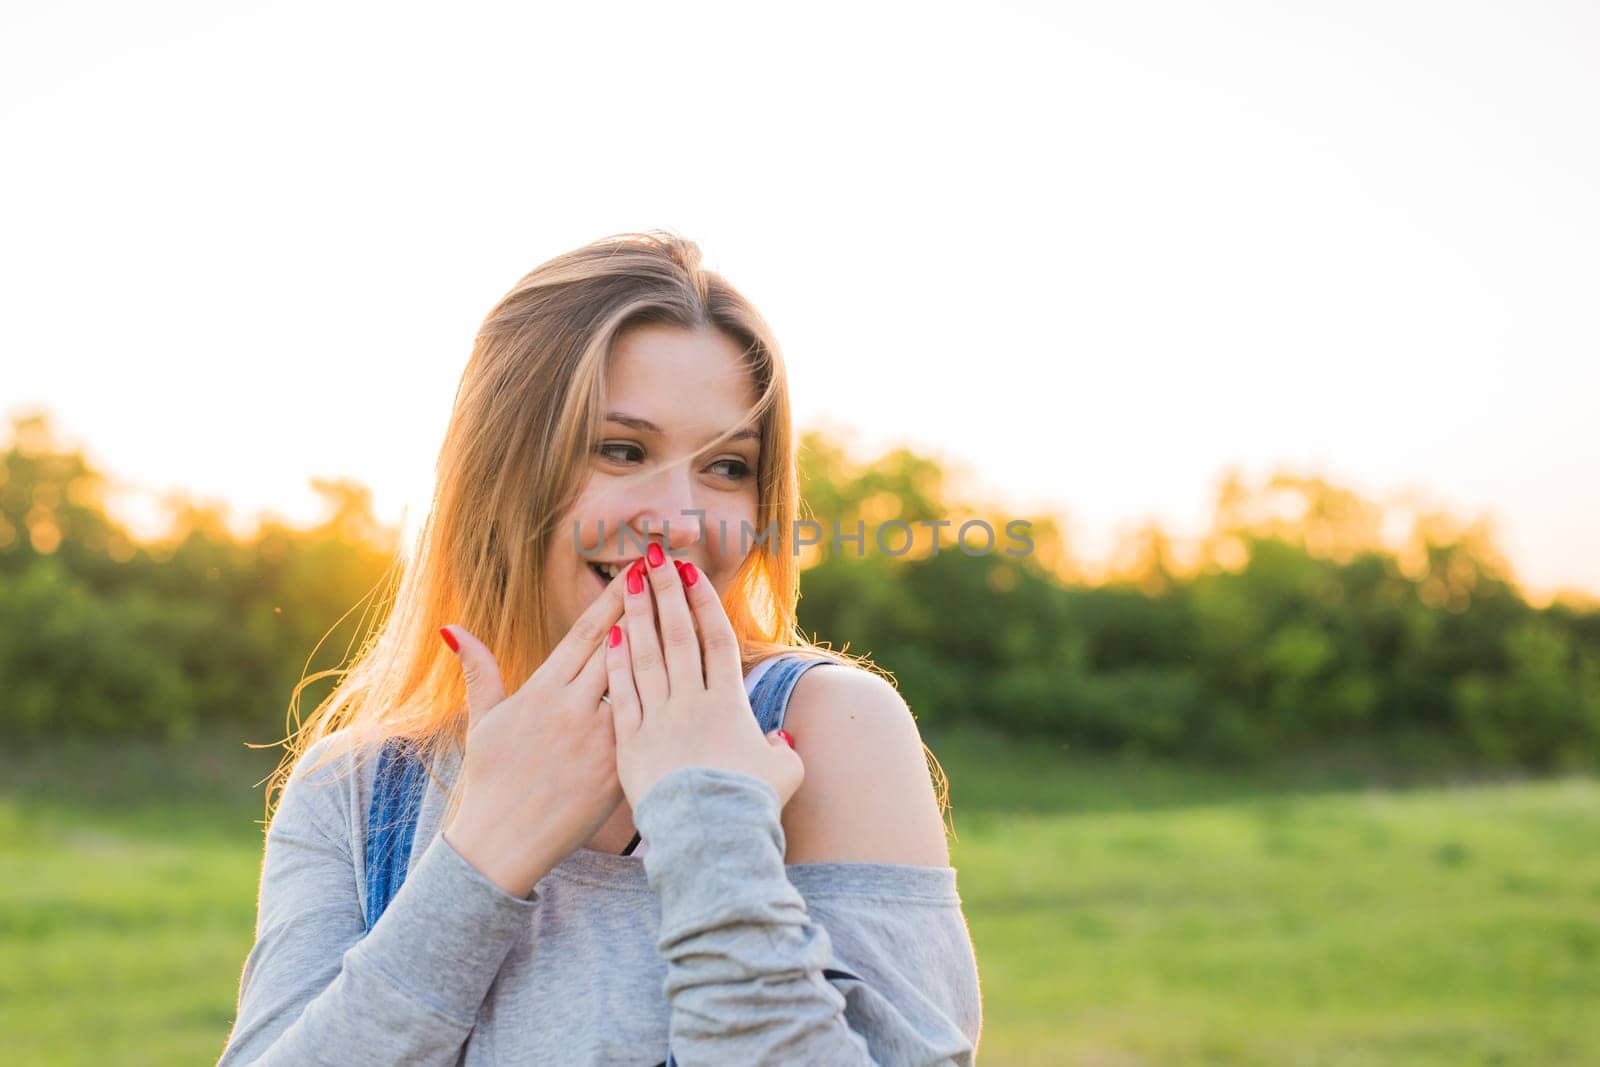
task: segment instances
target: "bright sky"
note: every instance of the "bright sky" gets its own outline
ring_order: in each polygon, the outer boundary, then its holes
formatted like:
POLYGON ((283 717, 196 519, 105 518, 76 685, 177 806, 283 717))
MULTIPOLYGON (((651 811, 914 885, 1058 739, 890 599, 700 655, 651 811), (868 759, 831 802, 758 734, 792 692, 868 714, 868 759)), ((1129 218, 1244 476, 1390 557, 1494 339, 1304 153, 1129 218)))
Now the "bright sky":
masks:
POLYGON ((663 226, 685 234, 762 308, 785 346, 800 424, 855 427, 862 448, 901 442, 968 466, 985 495, 1064 512, 1085 551, 1107 551, 1118 532, 1152 517, 1182 535, 1205 527, 1219 473, 1231 463, 1255 480, 1280 467, 1321 475, 1379 500, 1417 490, 1466 519, 1485 514, 1535 596, 1561 585, 1600 593, 1600 314, 1600 7, 1586 3, 1341 3, 802 6, 779 18, 743 5, 455 5, 9 4, 0 18, 0 354, 0 414, 40 406, 113 477, 156 492, 176 488, 305 521, 319 511, 308 477, 351 477, 373 487, 380 517, 416 526, 450 405, 477 323, 515 279, 549 256, 614 231, 663 226))

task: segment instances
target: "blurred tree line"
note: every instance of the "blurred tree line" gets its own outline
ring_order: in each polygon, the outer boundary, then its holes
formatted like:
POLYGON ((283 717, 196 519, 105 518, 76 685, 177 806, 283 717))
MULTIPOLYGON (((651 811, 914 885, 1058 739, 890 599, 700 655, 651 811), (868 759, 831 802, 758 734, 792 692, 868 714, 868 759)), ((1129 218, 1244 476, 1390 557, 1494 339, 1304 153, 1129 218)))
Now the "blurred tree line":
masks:
MULTIPOLYGON (((1483 525, 1465 526, 1442 514, 1418 515, 1399 548, 1385 542, 1383 509, 1318 479, 1280 475, 1253 489, 1230 475, 1220 488, 1212 529, 1186 564, 1163 531, 1150 525, 1124 541, 1109 573, 1088 579, 1054 519, 1032 519, 1029 552, 1005 531, 1013 516, 957 498, 939 464, 903 449, 862 463, 816 432, 801 442, 805 510, 827 533, 805 552, 800 621, 808 633, 890 671, 925 727, 967 721, 1080 746, 1234 762, 1264 761, 1286 752, 1358 740, 1446 758, 1542 770, 1600 766, 1600 608, 1560 602, 1539 609, 1524 601, 1483 525), (958 546, 955 533, 968 520, 986 521, 997 535, 989 552, 978 535, 958 546), (832 538, 835 521, 846 535, 865 525, 865 549, 832 538)), ((202 727, 236 725, 250 741, 273 742, 290 716, 315 708, 386 606, 379 602, 398 562, 398 534, 374 521, 369 493, 356 483, 313 481, 330 514, 310 529, 262 521, 247 539, 231 534, 220 507, 176 501, 171 536, 139 544, 105 512, 105 479, 79 453, 57 446, 44 415, 15 416, 0 478, 0 724, 13 742, 59 735, 186 737, 202 727)))

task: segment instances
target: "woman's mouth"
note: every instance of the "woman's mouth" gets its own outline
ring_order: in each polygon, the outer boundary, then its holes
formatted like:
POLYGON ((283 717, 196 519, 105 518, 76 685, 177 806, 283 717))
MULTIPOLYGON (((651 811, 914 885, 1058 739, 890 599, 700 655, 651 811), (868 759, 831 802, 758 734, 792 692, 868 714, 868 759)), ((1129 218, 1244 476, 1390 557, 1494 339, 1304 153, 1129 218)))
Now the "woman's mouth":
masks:
POLYGON ((590 561, 588 566, 592 573, 596 574, 603 587, 608 586, 613 579, 623 570, 627 564, 590 561))

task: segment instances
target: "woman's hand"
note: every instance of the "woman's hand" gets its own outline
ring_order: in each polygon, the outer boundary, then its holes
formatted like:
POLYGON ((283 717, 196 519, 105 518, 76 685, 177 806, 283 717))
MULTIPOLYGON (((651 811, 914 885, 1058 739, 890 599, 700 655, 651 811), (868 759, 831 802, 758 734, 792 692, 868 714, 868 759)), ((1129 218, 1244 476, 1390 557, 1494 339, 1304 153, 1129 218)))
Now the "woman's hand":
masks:
POLYGON ((803 763, 778 730, 763 738, 745 691, 737 638, 714 587, 690 562, 668 567, 659 545, 650 545, 646 558, 624 571, 627 588, 624 626, 612 628, 606 656, 619 779, 630 804, 636 807, 657 781, 675 769, 692 766, 723 768, 760 778, 774 789, 782 806, 794 795, 804 777, 803 763), (659 633, 652 611, 652 600, 660 620, 659 633))
POLYGON ((619 575, 580 617, 542 665, 508 699, 497 664, 488 648, 460 626, 445 627, 446 641, 455 645, 466 677, 469 723, 464 756, 461 804, 442 836, 470 863, 509 894, 525 898, 544 875, 599 830, 621 801, 612 718, 603 698, 607 684, 604 639, 623 610, 623 578, 619 575))

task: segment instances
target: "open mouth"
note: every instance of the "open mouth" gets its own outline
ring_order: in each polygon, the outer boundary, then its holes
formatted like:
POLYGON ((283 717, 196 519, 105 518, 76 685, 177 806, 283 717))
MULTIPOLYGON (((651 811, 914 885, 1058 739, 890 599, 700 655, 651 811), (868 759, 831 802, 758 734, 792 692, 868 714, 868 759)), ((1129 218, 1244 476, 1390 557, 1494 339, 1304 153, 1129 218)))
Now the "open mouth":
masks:
POLYGON ((626 564, 589 561, 588 565, 591 571, 596 574, 602 586, 608 586, 613 579, 625 568, 626 564))

